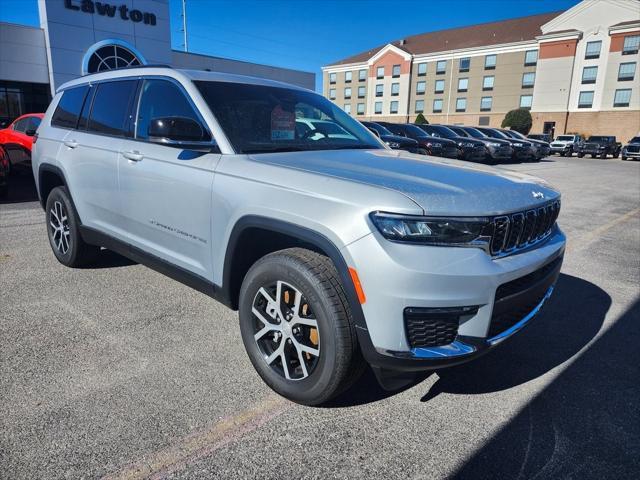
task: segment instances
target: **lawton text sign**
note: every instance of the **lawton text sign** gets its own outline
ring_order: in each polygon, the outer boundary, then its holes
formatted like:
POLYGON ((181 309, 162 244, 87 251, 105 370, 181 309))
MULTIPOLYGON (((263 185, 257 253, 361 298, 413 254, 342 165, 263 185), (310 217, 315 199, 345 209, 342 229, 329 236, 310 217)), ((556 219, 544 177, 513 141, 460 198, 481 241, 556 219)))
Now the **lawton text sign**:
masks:
POLYGON ((126 21, 131 21, 135 23, 141 23, 154 26, 156 25, 156 18, 155 14, 134 9, 130 9, 125 5, 117 5, 89 0, 64 0, 64 4, 67 9, 86 13, 115 18, 119 18, 126 21))

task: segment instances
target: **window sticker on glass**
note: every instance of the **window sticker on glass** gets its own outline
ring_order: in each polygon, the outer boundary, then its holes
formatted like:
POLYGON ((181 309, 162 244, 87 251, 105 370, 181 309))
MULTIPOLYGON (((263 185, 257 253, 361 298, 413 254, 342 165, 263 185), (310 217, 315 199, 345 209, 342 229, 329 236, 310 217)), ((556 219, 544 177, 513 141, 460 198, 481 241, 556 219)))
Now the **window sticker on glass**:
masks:
POLYGON ((271 140, 293 140, 295 137, 295 112, 282 109, 281 105, 277 105, 272 111, 271 116, 271 140))

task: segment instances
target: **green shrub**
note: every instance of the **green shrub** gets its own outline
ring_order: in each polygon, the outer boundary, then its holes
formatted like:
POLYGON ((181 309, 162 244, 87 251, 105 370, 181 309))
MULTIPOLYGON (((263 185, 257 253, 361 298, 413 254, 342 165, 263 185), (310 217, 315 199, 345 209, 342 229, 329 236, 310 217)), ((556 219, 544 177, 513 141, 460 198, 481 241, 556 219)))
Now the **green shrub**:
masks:
POLYGON ((527 135, 531 129, 532 125, 532 119, 531 115, 529 111, 525 109, 515 109, 508 112, 505 117, 501 125, 503 129, 504 128, 510 128, 523 134, 523 135, 527 135))
POLYGON ((414 123, 417 124, 429 124, 429 123, 422 113, 419 113, 416 118, 414 123))

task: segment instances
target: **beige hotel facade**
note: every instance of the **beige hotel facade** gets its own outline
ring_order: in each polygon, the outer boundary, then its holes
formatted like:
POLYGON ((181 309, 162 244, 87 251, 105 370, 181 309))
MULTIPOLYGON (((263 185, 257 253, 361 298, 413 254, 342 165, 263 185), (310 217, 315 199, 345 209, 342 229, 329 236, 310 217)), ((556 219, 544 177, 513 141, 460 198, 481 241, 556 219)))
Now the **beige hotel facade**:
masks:
POLYGON ((533 119, 532 133, 580 133, 586 135, 616 135, 620 141, 626 141, 640 132, 640 73, 638 69, 640 42, 640 2, 636 0, 584 0, 569 10, 416 35, 347 58, 323 68, 323 94, 354 117, 363 120, 399 122, 413 122, 420 112, 432 123, 500 126, 507 111, 520 107, 530 109, 533 119))

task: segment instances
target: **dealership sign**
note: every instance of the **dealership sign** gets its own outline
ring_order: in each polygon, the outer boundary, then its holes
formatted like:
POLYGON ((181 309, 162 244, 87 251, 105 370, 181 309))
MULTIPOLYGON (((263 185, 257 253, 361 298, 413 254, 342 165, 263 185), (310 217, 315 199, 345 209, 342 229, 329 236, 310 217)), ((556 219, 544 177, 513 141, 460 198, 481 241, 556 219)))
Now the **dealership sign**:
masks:
POLYGON ((65 7, 70 10, 79 11, 86 13, 115 18, 119 18, 126 21, 129 20, 135 23, 141 23, 156 26, 156 18, 155 14, 134 9, 130 9, 125 5, 114 5, 107 3, 88 0, 75 1, 73 0, 64 0, 65 7))

